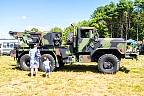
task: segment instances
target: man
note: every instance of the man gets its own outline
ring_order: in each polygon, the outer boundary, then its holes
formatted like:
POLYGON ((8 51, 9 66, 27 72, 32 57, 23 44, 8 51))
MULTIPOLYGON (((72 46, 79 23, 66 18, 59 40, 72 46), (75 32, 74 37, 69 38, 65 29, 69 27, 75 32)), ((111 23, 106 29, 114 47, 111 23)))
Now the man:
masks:
POLYGON ((40 52, 38 48, 37 50, 37 44, 34 45, 33 44, 29 52, 30 60, 30 67, 31 71, 30 69, 31 77, 34 75, 36 76, 38 71, 39 66, 40 52))
POLYGON ((14 62, 16 58, 16 49, 14 47, 14 49, 10 51, 10 56, 13 57, 14 57, 14 62))

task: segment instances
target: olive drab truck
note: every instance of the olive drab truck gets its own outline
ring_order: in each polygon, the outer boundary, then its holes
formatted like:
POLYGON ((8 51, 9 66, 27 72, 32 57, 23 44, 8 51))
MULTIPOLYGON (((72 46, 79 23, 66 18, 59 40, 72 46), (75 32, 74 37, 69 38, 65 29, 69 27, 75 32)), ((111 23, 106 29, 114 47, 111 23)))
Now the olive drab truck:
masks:
POLYGON ((46 33, 32 32, 16 32, 10 31, 9 34, 13 36, 18 39, 19 39, 19 46, 18 44, 16 50, 17 66, 18 66, 24 70, 29 70, 30 63, 29 65, 30 59, 28 53, 32 44, 37 44, 39 45, 38 49, 40 49, 41 57, 40 63, 40 67, 39 68, 43 71, 44 71, 43 64, 43 59, 45 56, 48 57, 52 64, 51 68, 52 72, 55 68, 59 68, 63 66, 64 66, 64 64, 68 63, 68 64, 76 62, 82 63, 85 62, 95 62, 98 64, 98 68, 100 72, 107 73, 115 73, 119 70, 120 66, 120 62, 122 58, 137 58, 137 52, 127 52, 127 42, 122 38, 99 38, 99 36, 95 28, 91 27, 80 27, 74 32, 72 32, 68 33, 65 44, 62 44, 62 33, 60 32, 50 32, 46 33))

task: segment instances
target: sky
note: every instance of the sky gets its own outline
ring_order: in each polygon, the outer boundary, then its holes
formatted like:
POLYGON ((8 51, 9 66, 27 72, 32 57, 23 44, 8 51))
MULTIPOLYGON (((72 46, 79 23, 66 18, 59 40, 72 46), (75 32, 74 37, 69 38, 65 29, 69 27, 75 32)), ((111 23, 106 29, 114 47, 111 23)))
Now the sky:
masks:
POLYGON ((63 28, 63 29, 73 23, 84 20, 88 20, 90 17, 90 16, 98 6, 103 6, 110 3, 112 1, 116 3, 120 0, 0 0, 0 38, 8 38, 8 32, 11 31, 23 31, 26 29, 30 29, 34 27, 38 28, 38 29, 43 31, 47 31, 56 26, 59 27, 63 28))

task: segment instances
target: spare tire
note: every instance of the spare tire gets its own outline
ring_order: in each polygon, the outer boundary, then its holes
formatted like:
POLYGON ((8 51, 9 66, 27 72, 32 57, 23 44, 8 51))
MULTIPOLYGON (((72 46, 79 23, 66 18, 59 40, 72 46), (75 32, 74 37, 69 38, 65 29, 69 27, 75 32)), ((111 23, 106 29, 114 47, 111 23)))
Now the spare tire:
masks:
POLYGON ((20 68, 25 71, 29 71, 30 69, 30 56, 27 54, 23 55, 20 59, 20 68))
POLYGON ((52 72, 55 68, 56 64, 55 60, 52 55, 48 54, 44 54, 41 56, 41 60, 40 67, 39 68, 43 71, 45 71, 44 64, 43 66, 44 58, 45 57, 47 57, 49 60, 51 65, 50 69, 52 72))

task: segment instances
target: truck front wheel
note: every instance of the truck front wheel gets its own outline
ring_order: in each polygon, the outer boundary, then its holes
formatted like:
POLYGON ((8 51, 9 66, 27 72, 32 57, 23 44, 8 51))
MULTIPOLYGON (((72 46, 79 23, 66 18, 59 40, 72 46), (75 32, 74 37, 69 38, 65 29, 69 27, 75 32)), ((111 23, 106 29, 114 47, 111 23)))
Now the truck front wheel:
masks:
POLYGON ((101 56, 98 61, 98 67, 99 71, 103 72, 104 73, 116 73, 119 69, 120 65, 119 60, 115 55, 111 54, 105 54, 101 56))
POLYGON ((27 54, 23 55, 20 59, 20 68, 25 71, 29 71, 30 69, 30 56, 27 54))
POLYGON ((44 64, 43 65, 44 59, 44 57, 47 57, 49 59, 50 63, 51 67, 50 65, 50 69, 52 72, 55 68, 55 64, 56 66, 55 60, 52 55, 48 54, 45 54, 41 56, 41 61, 40 66, 39 66, 42 71, 45 71, 44 64))

